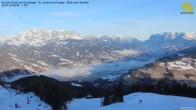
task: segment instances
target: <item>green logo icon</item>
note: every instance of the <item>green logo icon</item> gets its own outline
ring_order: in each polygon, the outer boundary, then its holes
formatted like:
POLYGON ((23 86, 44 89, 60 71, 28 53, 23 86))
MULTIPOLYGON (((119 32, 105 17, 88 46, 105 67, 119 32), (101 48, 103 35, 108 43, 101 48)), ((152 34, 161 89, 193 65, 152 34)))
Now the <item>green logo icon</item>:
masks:
POLYGON ((181 13, 184 14, 194 14, 193 10, 194 12, 194 6, 189 2, 184 2, 182 5, 182 10, 185 11, 181 13))

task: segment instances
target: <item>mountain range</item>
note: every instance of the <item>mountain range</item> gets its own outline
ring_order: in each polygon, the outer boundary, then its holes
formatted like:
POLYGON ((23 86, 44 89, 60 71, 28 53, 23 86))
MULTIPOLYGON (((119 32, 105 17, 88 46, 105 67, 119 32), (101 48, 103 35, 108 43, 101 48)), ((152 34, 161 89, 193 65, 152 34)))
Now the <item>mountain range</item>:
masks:
POLYGON ((60 30, 35 29, 31 30, 24 31, 13 37, 5 37, 0 39, 0 51, 1 49, 0 58, 0 72, 18 69, 25 70, 32 72, 44 72, 53 69, 61 69, 67 67, 71 68, 77 66, 81 66, 95 64, 99 64, 107 62, 113 62, 121 60, 135 60, 148 59, 153 57, 157 58, 171 54, 176 52, 196 45, 196 33, 172 32, 167 32, 159 34, 154 34, 150 36, 150 38, 145 41, 141 41, 135 38, 119 36, 112 35, 94 36, 82 35, 72 31, 60 30))
MULTIPOLYGON (((106 35, 102 36, 91 36, 81 35, 73 31, 57 30, 48 30, 42 29, 40 30, 30 30, 19 33, 16 37, 5 37, 0 40, 0 71, 0 88, 2 92, 9 91, 4 95, 7 97, 11 97, 12 89, 16 90, 17 97, 21 94, 27 93, 27 102, 29 92, 33 92, 37 96, 54 110, 61 110, 62 108, 73 107, 68 104, 75 98, 85 98, 90 102, 90 98, 100 98, 102 106, 118 102, 123 102, 123 95, 138 92, 149 92, 168 95, 174 95, 195 98, 196 86, 196 33, 170 32, 150 35, 150 38, 145 41, 141 41, 134 38, 128 37, 106 35)), ((140 97, 144 102, 145 105, 147 99, 140 97)), ((32 102, 28 103, 21 106, 29 106, 32 102)), ((41 104, 30 107, 42 107, 41 104)), ((3 103, 3 107, 8 104, 3 103)), ((135 94, 129 100, 134 98, 135 94)), ((9 107, 12 107, 9 102, 9 107)), ((31 101, 32 94, 30 98, 31 101)))
POLYGON ((141 50, 148 52, 145 47, 138 44, 132 43, 138 40, 131 38, 122 38, 115 36, 103 36, 99 37, 95 36, 83 36, 74 32, 70 31, 58 30, 30 30, 26 31, 20 33, 15 37, 8 38, 6 37, 0 41, 0 48, 1 52, 0 54, 1 64, 0 69, 1 71, 17 69, 19 68, 24 69, 31 71, 37 72, 44 71, 50 68, 58 68, 68 66, 87 64, 95 63, 99 63, 105 61, 112 61, 120 59, 122 57, 133 57, 138 56, 141 50))
POLYGON ((190 32, 164 32, 166 33, 156 34, 151 35, 149 39, 145 41, 145 43, 148 47, 156 50, 160 50, 160 49, 168 51, 168 50, 171 51, 176 51, 184 49, 189 47, 196 46, 196 33, 190 32))

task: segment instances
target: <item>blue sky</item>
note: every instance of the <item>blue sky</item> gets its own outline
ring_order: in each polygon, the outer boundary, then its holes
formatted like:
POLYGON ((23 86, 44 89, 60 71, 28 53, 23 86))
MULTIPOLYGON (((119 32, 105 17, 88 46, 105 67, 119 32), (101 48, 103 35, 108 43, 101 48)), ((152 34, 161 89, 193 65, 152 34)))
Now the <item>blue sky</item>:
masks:
MULTIPOLYGON (((111 34, 135 37, 143 40, 148 38, 151 34, 165 32, 196 32, 196 12, 192 15, 181 15, 181 4, 186 0, 89 0, 90 4, 84 5, 79 4, 77 5, 31 5, 28 7, 12 8, 0 7, 0 36, 10 35, 14 35, 24 30, 35 29, 59 29, 72 30, 82 34, 91 35, 100 35, 111 34)), ((196 8, 196 0, 188 0, 192 5, 196 8)), ((57 0, 46 0, 49 1, 55 1, 57 0)), ((23 0, 17 0, 20 1, 25 1, 23 0)), ((45 1, 41 0, 39 1, 45 1)), ((75 1, 71 0, 69 1, 75 1)), ((58 1, 63 1, 59 0, 58 1)))

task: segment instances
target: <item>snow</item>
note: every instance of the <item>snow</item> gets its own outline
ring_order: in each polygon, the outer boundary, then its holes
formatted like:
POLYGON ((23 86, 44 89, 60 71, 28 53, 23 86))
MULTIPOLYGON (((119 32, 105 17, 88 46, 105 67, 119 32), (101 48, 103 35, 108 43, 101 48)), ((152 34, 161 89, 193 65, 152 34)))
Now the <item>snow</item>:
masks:
POLYGON ((82 87, 82 85, 72 82, 71 85, 74 86, 78 87, 82 87))
POLYGON ((14 57, 12 57, 10 58, 18 62, 25 62, 14 57))
POLYGON ((0 110, 52 110, 52 108, 44 102, 43 102, 39 99, 40 98, 34 95, 36 94, 32 93, 29 93, 28 96, 29 100, 29 104, 27 104, 27 94, 16 94, 17 92, 13 90, 4 88, 5 87, 0 86, 0 110), (19 108, 15 108, 15 103, 16 103, 21 107, 19 108))
POLYGON ((164 36, 164 40, 172 39, 181 38, 188 40, 196 40, 196 33, 192 32, 163 32, 165 33, 153 34, 153 36, 164 36))
POLYGON ((196 40, 196 33, 192 32, 187 32, 186 34, 185 32, 185 37, 184 38, 188 40, 196 40))
POLYGON ((60 41, 56 43, 59 45, 67 45, 69 42, 68 41, 64 42, 65 41, 60 41))
POLYGON ((132 93, 134 94, 130 94, 124 97, 124 102, 112 104, 112 105, 105 106, 101 106, 101 98, 97 98, 87 99, 84 98, 80 99, 74 99, 68 106, 68 110, 82 110, 80 109, 87 110, 182 110, 187 108, 191 108, 188 110, 195 110, 196 104, 195 106, 196 100, 196 99, 192 98, 182 97, 176 96, 162 95, 151 93, 132 93), (142 104, 139 104, 139 100, 142 100, 142 104))
POLYGON ((13 57, 17 57, 17 55, 10 53, 8 53, 9 55, 13 57))
POLYGON ((126 41, 131 41, 135 39, 136 38, 127 37, 123 36, 107 35, 102 36, 100 35, 89 36, 87 35, 81 35, 73 31, 62 30, 58 30, 40 29, 31 29, 33 30, 28 30, 21 32, 16 36, 12 36, 3 38, 0 39, 0 44, 4 44, 20 46, 23 45, 35 46, 37 47, 42 46, 48 43, 49 42, 55 42, 60 45, 66 45, 70 42, 63 41, 69 39, 82 40, 86 39, 87 40, 96 38, 101 39, 105 40, 103 41, 108 41, 107 39, 126 41))
POLYGON ((93 109, 101 107, 101 99, 100 98, 96 98, 90 99, 82 98, 84 99, 76 99, 72 100, 68 106, 68 110, 93 110, 93 109))
MULTIPOLYGON (((6 43, 6 44, 19 46, 22 45, 38 46, 42 46, 44 45, 48 42, 53 41, 58 41, 66 39, 77 39, 79 40, 83 38, 84 37, 80 35, 75 32, 71 31, 61 30, 56 30, 40 29, 34 29, 32 30, 27 30, 22 32, 17 35, 18 36, 8 38, 1 40, 2 43, 6 43)), ((62 43, 65 44, 67 43, 62 43)))
POLYGON ((170 69, 175 68, 179 68, 181 70, 185 70, 192 69, 196 70, 196 68, 195 68, 190 64, 196 62, 196 59, 188 58, 183 58, 180 60, 172 62, 168 62, 168 66, 170 69))
POLYGON ((44 66, 48 66, 49 65, 42 61, 38 61, 36 62, 44 66))
POLYGON ((31 63, 31 65, 35 67, 39 67, 39 65, 31 63))
POLYGON ((73 62, 67 59, 62 58, 58 59, 63 62, 68 62, 73 63, 73 62))
POLYGON ((165 63, 161 62, 158 64, 161 66, 165 66, 165 63))
POLYGON ((61 57, 59 55, 51 54, 53 55, 48 55, 51 57, 61 57))
POLYGON ((38 51, 34 50, 35 53, 41 53, 38 51))

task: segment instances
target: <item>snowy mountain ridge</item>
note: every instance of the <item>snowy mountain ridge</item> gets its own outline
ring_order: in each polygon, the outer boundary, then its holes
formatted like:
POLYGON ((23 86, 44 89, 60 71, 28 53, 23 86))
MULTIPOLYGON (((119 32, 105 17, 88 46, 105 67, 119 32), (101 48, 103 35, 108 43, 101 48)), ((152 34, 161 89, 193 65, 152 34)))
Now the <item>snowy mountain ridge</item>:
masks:
MULTIPOLYGON (((112 35, 94 36, 81 35, 73 31, 59 30, 38 29, 34 29, 21 32, 17 36, 13 37, 5 37, 0 40, 0 51, 1 49, 0 57, 1 63, 0 68, 0 72, 18 69, 22 69, 34 72, 44 72, 50 70, 58 70, 65 67, 67 71, 67 68, 73 67, 74 72, 70 71, 63 72, 72 76, 81 74, 80 66, 86 67, 82 69, 87 73, 93 73, 96 68, 106 64, 116 68, 119 67, 117 72, 115 68, 116 73, 120 73, 119 71, 123 70, 124 72, 124 67, 129 68, 133 68, 131 64, 129 67, 125 66, 119 66, 114 62, 121 60, 128 60, 124 62, 139 62, 143 65, 142 61, 137 61, 132 59, 140 59, 144 58, 143 62, 149 62, 144 59, 152 59, 160 55, 164 56, 163 53, 176 52, 172 50, 178 50, 190 47, 196 45, 196 40, 186 40, 189 39, 195 39, 196 33, 186 33, 170 32, 159 34, 155 34, 150 37, 147 41, 143 42, 136 39, 135 38, 119 36, 112 35), (95 65, 99 65, 94 67, 93 71, 92 71, 91 65, 95 65), (112 62, 109 64, 103 62, 105 62, 112 62), (132 61, 128 61, 131 57, 132 61), (77 72, 76 74, 75 69, 77 72)), ((99 69, 101 73, 107 73, 107 70, 99 69)))
POLYGON ((111 35, 97 36, 88 36, 79 34, 73 31, 62 30, 58 30, 40 29, 31 29, 33 30, 28 30, 21 32, 16 36, 12 36, 1 39, 0 38, 0 43, 3 44, 15 45, 19 46, 21 45, 38 46, 42 46, 48 43, 58 41, 69 39, 82 40, 102 39, 106 41, 109 39, 116 40, 125 40, 123 41, 130 40, 134 40, 135 38, 120 36, 111 35))
POLYGON ((184 49, 189 47, 196 46, 196 33, 192 32, 164 32, 166 33, 152 34, 148 40, 146 40, 144 44, 149 48, 150 48, 157 51, 160 50, 163 52, 166 51, 167 54, 168 51, 172 52, 184 49))
POLYGON ((181 38, 189 40, 196 40, 196 33, 192 32, 163 32, 165 33, 154 34, 153 33, 151 37, 157 36, 158 37, 164 37, 165 40, 172 39, 181 38))
POLYGON ((39 29, 32 29, 34 30, 30 30, 24 31, 20 33, 15 37, 12 37, 6 38, 1 42, 3 43, 11 45, 25 45, 36 46, 40 46, 46 44, 47 42, 58 41, 56 40, 71 39, 82 39, 82 36, 78 34, 77 33, 72 31, 58 30, 59 31, 55 30, 39 29))

